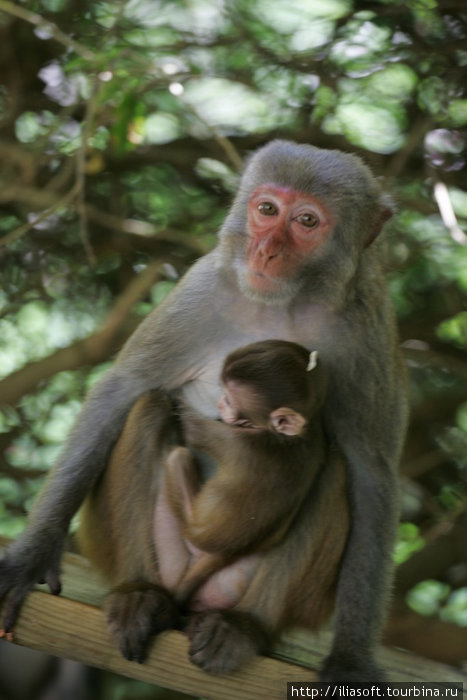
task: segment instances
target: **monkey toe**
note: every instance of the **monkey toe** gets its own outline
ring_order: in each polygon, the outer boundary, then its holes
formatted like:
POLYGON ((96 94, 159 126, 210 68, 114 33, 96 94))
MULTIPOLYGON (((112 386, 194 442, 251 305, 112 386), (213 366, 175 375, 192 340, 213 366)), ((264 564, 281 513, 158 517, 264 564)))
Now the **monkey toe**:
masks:
POLYGON ((214 674, 220 674, 232 672, 251 659, 258 653, 265 650, 267 646, 267 639, 258 622, 249 616, 231 611, 208 611, 194 616, 191 620, 187 630, 190 642, 189 656, 191 661, 205 671, 214 674))
POLYGON ((116 641, 122 654, 126 659, 140 663, 144 661, 150 639, 164 630, 180 628, 180 616, 175 604, 167 591, 157 585, 142 583, 131 583, 119 587, 110 594, 107 602, 108 624, 109 630, 116 641))

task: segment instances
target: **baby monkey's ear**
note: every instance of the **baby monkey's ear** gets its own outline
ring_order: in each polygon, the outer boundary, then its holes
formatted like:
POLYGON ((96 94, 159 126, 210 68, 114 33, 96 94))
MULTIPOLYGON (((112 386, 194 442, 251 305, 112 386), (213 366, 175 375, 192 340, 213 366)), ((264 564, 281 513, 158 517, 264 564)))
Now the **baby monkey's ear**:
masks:
POLYGON ((291 436, 299 435, 302 431, 306 423, 306 419, 302 415, 290 408, 282 407, 274 410, 270 415, 270 422, 273 429, 278 433, 291 436))

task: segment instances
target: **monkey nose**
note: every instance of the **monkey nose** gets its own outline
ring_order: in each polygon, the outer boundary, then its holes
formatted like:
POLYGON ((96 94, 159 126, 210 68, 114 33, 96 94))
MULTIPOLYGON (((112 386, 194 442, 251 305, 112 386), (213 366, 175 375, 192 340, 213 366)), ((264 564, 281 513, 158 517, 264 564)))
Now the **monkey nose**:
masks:
POLYGON ((280 255, 280 251, 277 247, 273 246, 273 249, 270 245, 269 247, 264 247, 260 249, 260 253, 261 257, 266 263, 276 258, 280 255))
POLYGON ((265 268, 266 268, 281 256, 279 250, 278 252, 268 253, 264 255, 263 262, 265 268))

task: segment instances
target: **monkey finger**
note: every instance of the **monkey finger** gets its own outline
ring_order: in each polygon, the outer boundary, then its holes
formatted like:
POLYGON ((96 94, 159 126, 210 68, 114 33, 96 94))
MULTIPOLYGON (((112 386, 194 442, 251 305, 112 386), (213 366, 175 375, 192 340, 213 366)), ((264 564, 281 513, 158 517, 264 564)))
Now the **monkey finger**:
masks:
POLYGON ((16 621, 23 603, 31 588, 30 584, 24 584, 14 587, 8 597, 3 618, 3 631, 5 635, 7 635, 12 632, 12 629, 16 621))
POLYGON ((44 582, 48 585, 50 590, 53 595, 60 595, 62 588, 59 573, 53 571, 47 573, 44 582))

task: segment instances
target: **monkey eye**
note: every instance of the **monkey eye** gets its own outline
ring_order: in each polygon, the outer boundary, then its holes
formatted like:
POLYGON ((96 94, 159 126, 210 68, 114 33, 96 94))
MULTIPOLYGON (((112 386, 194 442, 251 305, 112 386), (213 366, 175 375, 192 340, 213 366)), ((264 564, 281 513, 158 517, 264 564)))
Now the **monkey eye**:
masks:
POLYGON ((309 213, 305 213, 296 217, 295 221, 296 220, 302 225, 306 227, 311 229, 317 227, 320 223, 319 219, 315 214, 309 213))
POLYGON ((277 209, 274 204, 268 201, 264 201, 259 204, 257 208, 260 213, 265 216, 273 216, 277 214, 277 209))
POLYGON ((245 418, 240 418, 239 418, 235 421, 235 425, 238 427, 248 428, 253 427, 255 427, 253 423, 249 420, 245 418))

